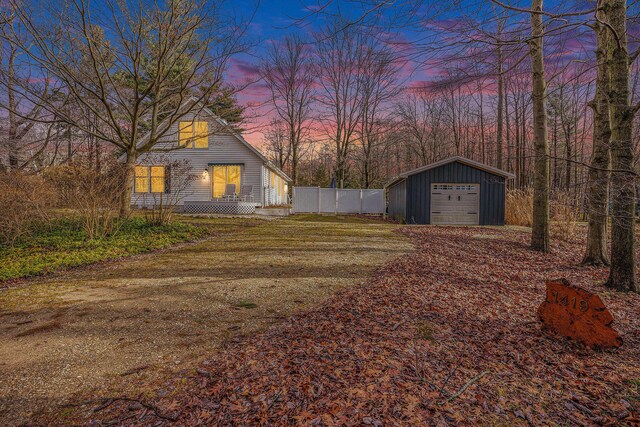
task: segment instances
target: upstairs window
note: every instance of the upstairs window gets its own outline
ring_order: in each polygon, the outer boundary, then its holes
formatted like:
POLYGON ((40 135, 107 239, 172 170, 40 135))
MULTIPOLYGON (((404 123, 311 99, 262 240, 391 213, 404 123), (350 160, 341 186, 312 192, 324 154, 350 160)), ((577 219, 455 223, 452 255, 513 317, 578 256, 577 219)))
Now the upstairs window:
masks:
POLYGON ((208 122, 204 121, 195 121, 191 122, 187 121, 181 121, 179 124, 179 143, 181 147, 188 148, 204 149, 208 147, 208 136, 209 138, 208 122))

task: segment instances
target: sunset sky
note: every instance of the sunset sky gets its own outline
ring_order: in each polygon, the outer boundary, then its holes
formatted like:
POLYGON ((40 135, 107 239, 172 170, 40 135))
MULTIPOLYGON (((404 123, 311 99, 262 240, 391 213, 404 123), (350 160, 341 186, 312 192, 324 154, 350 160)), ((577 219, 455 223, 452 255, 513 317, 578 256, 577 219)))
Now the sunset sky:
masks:
MULTIPOLYGON (((239 16, 248 17, 255 11, 246 35, 253 44, 250 52, 236 56, 231 61, 227 77, 229 82, 240 85, 252 82, 238 94, 239 101, 249 108, 250 123, 247 127, 246 138, 255 145, 260 145, 263 137, 262 131, 272 115, 271 107, 265 103, 268 98, 267 90, 259 80, 258 65, 268 45, 293 32, 308 35, 319 29, 328 18, 328 14, 338 12, 353 19, 361 17, 364 9, 359 1, 334 0, 320 13, 313 13, 326 0, 289 0, 235 0, 230 4, 239 16)), ((424 1, 418 14, 430 15, 428 25, 416 15, 410 16, 403 15, 404 10, 400 8, 401 1, 393 2, 394 6, 383 10, 382 18, 397 24, 382 36, 403 53, 405 63, 400 79, 406 87, 423 87, 442 75, 442 58, 451 53, 446 50, 424 54, 431 46, 456 40, 446 40, 446 30, 455 28, 465 17, 480 21, 485 19, 480 10, 491 10, 486 5, 490 0, 465 0, 457 7, 442 11, 434 10, 443 6, 440 2, 424 1)), ((593 50, 591 34, 586 28, 578 28, 564 34, 559 41, 547 43, 547 66, 554 69, 590 55, 593 50)), ((544 3, 547 11, 585 10, 591 5, 584 0, 567 2, 551 1, 544 3)), ((529 18, 515 14, 513 22, 529 18)), ((490 81, 485 89, 489 94, 493 90, 490 81)), ((529 2, 524 1, 519 5, 526 8, 529 2)))
MULTIPOLYGON (((342 15, 356 20, 369 8, 364 8, 354 1, 332 1, 321 13, 317 13, 319 6, 325 4, 325 0, 312 1, 304 0, 263 0, 259 2, 252 0, 234 0, 233 6, 241 16, 247 16, 255 10, 247 35, 253 46, 249 53, 239 55, 232 59, 228 72, 228 80, 235 84, 243 85, 254 81, 238 94, 238 100, 244 105, 249 107, 249 116, 253 117, 245 135, 250 142, 260 146, 263 137, 262 130, 272 116, 272 109, 266 102, 269 96, 266 88, 259 80, 258 65, 268 46, 289 34, 296 32, 304 36, 309 36, 319 29, 329 19, 327 13, 335 13, 339 10, 342 15)), ((418 34, 412 23, 407 20, 403 22, 405 28, 395 28, 386 35, 387 39, 408 55, 401 78, 408 86, 420 85, 438 75, 438 70, 418 63, 421 58, 411 57, 415 49, 413 45, 426 39, 424 34, 418 34)), ((394 19, 398 10, 386 9, 383 12, 385 19, 394 19)))

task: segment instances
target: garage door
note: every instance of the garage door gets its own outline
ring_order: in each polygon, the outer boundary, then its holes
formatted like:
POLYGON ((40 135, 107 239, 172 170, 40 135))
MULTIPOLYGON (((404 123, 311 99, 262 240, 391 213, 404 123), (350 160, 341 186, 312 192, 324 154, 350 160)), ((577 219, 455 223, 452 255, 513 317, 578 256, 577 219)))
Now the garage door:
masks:
POLYGON ((430 212, 431 224, 479 225, 479 184, 432 184, 431 195, 431 208, 430 212))

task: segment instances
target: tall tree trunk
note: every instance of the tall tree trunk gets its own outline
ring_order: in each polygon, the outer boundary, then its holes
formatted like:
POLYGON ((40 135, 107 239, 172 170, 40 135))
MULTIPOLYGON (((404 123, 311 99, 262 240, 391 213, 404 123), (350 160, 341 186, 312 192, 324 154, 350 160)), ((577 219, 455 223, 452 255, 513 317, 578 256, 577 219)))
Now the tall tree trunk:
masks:
POLYGON ((521 119, 520 123, 521 127, 521 153, 520 157, 521 161, 521 175, 522 173, 521 182, 523 183, 523 187, 527 187, 531 184, 528 178, 527 167, 527 107, 525 98, 527 95, 523 92, 521 95, 521 102, 522 106, 521 111, 521 119))
MULTIPOLYGON (((607 234, 608 186, 610 162, 610 143, 611 131, 610 127, 607 95, 608 79, 606 51, 608 44, 609 30, 602 24, 596 23, 597 48, 596 52, 597 70, 595 98, 590 104, 593 110, 594 123, 593 146, 587 186, 588 228, 586 250, 581 264, 600 266, 609 264, 606 241, 607 234)), ((604 19, 603 12, 597 11, 599 20, 604 19)))
POLYGON ((612 215, 612 228, 611 263, 610 274, 606 286, 621 291, 631 291, 640 292, 640 288, 636 279, 636 259, 634 227, 635 223, 635 175, 633 171, 634 151, 632 132, 634 110, 630 104, 629 74, 630 68, 630 60, 628 50, 626 26, 626 0, 603 0, 604 11, 612 38, 608 50, 609 82, 608 94, 611 125, 611 155, 612 163, 611 188, 613 196, 612 215))
POLYGON ((565 187, 566 191, 570 191, 571 187, 571 174, 572 166, 571 162, 572 158, 571 139, 571 128, 572 127, 568 126, 569 132, 565 137, 565 147, 566 151, 565 164, 565 187))
POLYGON ((500 23, 498 26, 499 33, 498 34, 498 44, 497 51, 498 71, 497 69, 498 76, 497 91, 498 89, 497 116, 497 127, 496 150, 497 157, 496 160, 496 166, 500 169, 502 168, 503 146, 503 113, 504 95, 503 72, 503 60, 501 38, 502 25, 500 23))
POLYGON ((96 139, 95 143, 96 151, 96 155, 95 159, 96 163, 95 164, 95 169, 99 174, 102 168, 101 159, 101 150, 100 141, 96 139))
POLYGON ((452 121, 452 125, 455 147, 455 154, 460 156, 460 137, 458 125, 458 120, 456 116, 455 91, 452 89, 450 93, 451 95, 451 101, 452 121))
POLYGON ((532 11, 531 16, 532 38, 529 44, 532 63, 532 86, 534 141, 535 160, 534 175, 533 223, 532 228, 531 247, 536 251, 549 252, 549 176, 547 130, 546 91, 546 84, 544 74, 543 47, 543 31, 542 14, 534 12, 542 12, 543 0, 532 0, 532 11))
POLYGON ((292 184, 295 185, 297 184, 298 167, 299 148, 300 140, 300 131, 299 130, 295 131, 291 131, 290 134, 291 159, 291 174, 292 184))
MULTIPOLYGON (((485 138, 484 117, 483 96, 482 92, 482 88, 480 88, 480 118, 481 140, 481 148, 482 162, 485 163, 487 162, 486 155, 486 143, 485 138)), ((500 159, 500 165, 501 163, 501 157, 500 159)), ((500 131, 501 133, 501 128, 500 131)))
POLYGON ((11 45, 8 63, 8 94, 7 92, 9 106, 8 111, 8 115, 9 127, 8 132, 9 154, 9 167, 12 171, 19 167, 20 153, 19 141, 17 140, 18 126, 18 117, 16 113, 17 105, 15 94, 16 89, 15 72, 15 65, 16 49, 11 45))
POLYGON ((126 218, 130 215, 131 209, 131 201, 133 190, 136 159, 136 151, 127 152, 124 175, 123 185, 120 203, 120 218, 126 218))
POLYGON ((558 149, 557 139, 558 135, 557 122, 557 114, 553 114, 553 127, 552 136, 553 156, 554 156, 553 163, 553 176, 552 185, 555 190, 559 187, 559 179, 558 156, 558 152, 557 147, 558 149))
POLYGON ((511 131, 510 130, 510 125, 509 106, 507 92, 506 94, 503 88, 504 109, 505 125, 505 137, 507 156, 506 166, 508 171, 513 171, 512 166, 512 150, 510 136, 511 131))
POLYGON ((515 167, 516 181, 516 188, 521 189, 523 188, 521 177, 521 152, 520 148, 521 144, 520 132, 519 115, 519 100, 517 96, 514 96, 514 100, 515 138, 515 159, 516 163, 515 167))

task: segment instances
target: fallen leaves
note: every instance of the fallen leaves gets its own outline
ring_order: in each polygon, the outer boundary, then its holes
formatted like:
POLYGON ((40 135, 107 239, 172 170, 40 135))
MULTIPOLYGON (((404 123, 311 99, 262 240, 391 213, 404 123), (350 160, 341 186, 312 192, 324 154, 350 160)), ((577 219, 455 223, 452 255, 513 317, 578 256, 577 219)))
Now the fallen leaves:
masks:
POLYGON ((180 408, 178 423, 186 425, 314 425, 336 426, 367 425, 553 425, 560 424, 587 425, 636 425, 640 411, 640 295, 606 292, 601 285, 606 277, 606 270, 579 266, 582 242, 555 243, 552 255, 529 251, 527 234, 510 230, 440 227, 410 227, 402 230, 416 243, 416 252, 386 265, 364 286, 347 289, 316 309, 295 316, 260 335, 231 343, 193 374, 184 373, 189 381, 169 396, 156 398, 158 411, 132 411, 116 401, 99 414, 106 420, 118 420, 127 425, 167 422, 157 417, 158 412, 180 408), (594 351, 569 340, 544 333, 536 319, 536 309, 544 298, 544 279, 562 277, 601 296, 615 317, 626 344, 618 350, 594 351))

